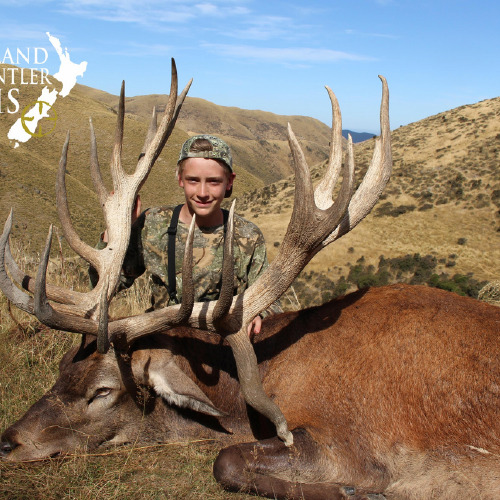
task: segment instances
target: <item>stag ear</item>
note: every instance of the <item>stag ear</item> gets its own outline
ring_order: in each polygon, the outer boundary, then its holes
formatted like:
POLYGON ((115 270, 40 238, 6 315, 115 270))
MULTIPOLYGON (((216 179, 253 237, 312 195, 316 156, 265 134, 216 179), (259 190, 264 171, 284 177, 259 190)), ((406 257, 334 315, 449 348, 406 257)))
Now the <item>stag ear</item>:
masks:
POLYGON ((193 381, 177 366, 175 362, 171 359, 167 363, 163 363, 159 366, 155 366, 157 363, 151 362, 147 371, 147 376, 149 384, 154 390, 159 395, 170 404, 183 408, 188 408, 209 415, 221 417, 226 414, 218 409, 193 381))

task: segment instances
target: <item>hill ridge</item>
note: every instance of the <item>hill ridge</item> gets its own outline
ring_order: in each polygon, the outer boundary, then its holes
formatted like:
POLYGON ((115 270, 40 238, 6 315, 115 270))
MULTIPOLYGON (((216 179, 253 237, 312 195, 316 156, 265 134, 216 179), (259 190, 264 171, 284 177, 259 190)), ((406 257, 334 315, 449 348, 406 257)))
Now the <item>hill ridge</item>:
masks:
MULTIPOLYGON (((443 272, 473 273, 480 279, 492 280, 500 276, 500 177, 498 157, 500 138, 500 98, 493 98, 443 112, 392 131, 394 172, 385 192, 372 213, 352 232, 318 255, 306 271, 326 274, 335 283, 362 257, 366 265, 377 266, 381 255, 388 259, 410 254, 433 255, 439 260, 437 270, 443 272)), ((99 90, 77 85, 69 96, 56 102, 58 121, 56 131, 41 139, 34 139, 15 150, 8 145, 7 131, 14 117, 4 115, 0 123, 0 207, 5 219, 12 206, 15 218, 14 238, 24 239, 29 235, 32 245, 29 251, 37 252, 41 249, 49 223, 57 223, 54 191, 55 175, 66 130, 71 129, 67 179, 69 203, 75 227, 84 240, 92 244, 102 228, 102 217, 88 172, 89 148, 88 118, 92 116, 98 143, 98 152, 105 183, 111 188, 108 166, 111 153, 116 119, 116 97, 99 90)), ((182 201, 174 173, 179 147, 190 134, 207 130, 212 122, 227 127, 221 132, 240 131, 234 137, 222 134, 235 149, 237 179, 234 196, 238 198, 237 211, 259 224, 266 237, 271 258, 275 255, 286 226, 291 208, 293 192, 289 148, 283 136, 285 123, 289 118, 265 112, 223 108, 199 98, 188 98, 179 122, 142 191, 144 206, 153 206, 182 201), (274 170, 268 168, 271 161, 275 161, 274 170), (261 120, 272 115, 272 122, 261 120)), ((126 170, 134 167, 146 133, 153 101, 163 101, 162 95, 127 99, 123 160, 126 170)), ((317 180, 328 154, 329 127, 313 119, 299 117, 292 125, 311 164, 313 179, 317 180)), ((354 146, 359 175, 368 167, 374 140, 370 139, 354 146)), ((34 87, 20 99, 20 106, 27 104, 40 94, 34 87)))

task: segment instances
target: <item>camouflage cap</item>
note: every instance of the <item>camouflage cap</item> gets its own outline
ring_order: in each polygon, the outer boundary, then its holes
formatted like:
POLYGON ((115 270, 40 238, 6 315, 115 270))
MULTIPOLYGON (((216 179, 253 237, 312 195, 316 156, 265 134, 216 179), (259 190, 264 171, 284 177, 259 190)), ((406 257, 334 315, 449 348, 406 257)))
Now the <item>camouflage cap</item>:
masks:
POLYGON ((233 173, 232 162, 232 155, 229 146, 221 139, 215 136, 202 134, 194 136, 188 139, 182 146, 179 158, 178 163, 187 158, 208 158, 222 161, 233 173), (204 151, 196 152, 190 151, 192 144, 198 139, 204 139, 209 141, 212 146, 212 151, 204 151))

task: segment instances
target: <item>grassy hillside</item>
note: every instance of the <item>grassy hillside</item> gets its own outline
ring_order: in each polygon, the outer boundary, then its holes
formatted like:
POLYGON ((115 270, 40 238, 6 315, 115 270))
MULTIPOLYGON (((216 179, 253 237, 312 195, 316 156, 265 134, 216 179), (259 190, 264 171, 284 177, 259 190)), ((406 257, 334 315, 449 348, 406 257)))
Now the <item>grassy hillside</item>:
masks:
MULTIPOLYGON (((375 274, 379 269, 380 259, 398 259, 409 255, 413 261, 429 256, 432 274, 453 276, 473 274, 473 279, 491 281, 500 278, 500 173, 499 169, 500 109, 500 97, 468 106, 457 108, 395 130, 392 134, 394 165, 393 174, 385 192, 373 211, 359 226, 316 256, 302 275, 302 281, 312 289, 333 289, 342 277, 346 278, 361 267, 361 272, 375 274)), ((240 208, 250 218, 256 219, 266 236, 271 259, 276 252, 290 217, 293 195, 293 177, 247 194, 241 201, 240 208)), ((359 180, 366 169, 371 157, 374 141, 370 140, 354 147, 359 180)), ((411 269, 403 272, 394 270, 391 278, 409 281, 414 278, 411 269)), ((323 167, 313 167, 313 177, 318 177, 323 167)), ((317 302, 325 298, 318 292, 317 302)))
MULTIPOLYGON (((329 141, 329 128, 319 120, 302 116, 282 116, 267 112, 220 106, 199 98, 188 97, 179 116, 177 126, 190 135, 209 133, 219 136, 229 143, 233 151, 235 163, 262 180, 264 184, 279 180, 291 174, 287 136, 287 124, 290 123, 295 133, 303 142, 305 154, 312 165, 325 159, 329 141)), ((147 120, 154 106, 161 112, 169 96, 161 95, 148 95, 127 98, 126 105, 127 113, 141 120, 147 120)), ((90 96, 116 110, 117 97, 85 87, 80 88, 90 96)))
MULTIPOLYGON (((500 185, 498 159, 500 97, 451 110, 395 130, 392 134, 394 172, 386 191, 372 213, 351 233, 325 250, 312 261, 303 275, 312 285, 320 278, 320 288, 334 289, 343 277, 376 274, 380 263, 410 255, 429 256, 433 273, 453 275, 473 273, 474 279, 491 281, 500 276, 500 253, 500 185)), ((322 169, 320 161, 327 156, 328 129, 314 120, 303 117, 284 117, 262 112, 220 107, 201 99, 189 98, 183 110, 178 125, 141 193, 145 206, 180 202, 182 197, 173 174, 180 145, 191 134, 207 130, 220 135, 234 145, 238 178, 234 194, 239 200, 237 210, 258 223, 267 238, 271 260, 275 254, 286 229, 293 200, 293 177, 283 177, 290 159, 285 133, 285 123, 290 120, 313 167, 313 177, 318 178, 322 169), (264 186, 264 177, 282 179, 264 186)), ((111 189, 108 166, 115 128, 117 97, 98 90, 76 85, 71 95, 56 102, 55 109, 58 115, 56 130, 48 136, 34 139, 14 150, 5 135, 17 116, 4 113, 0 122, 0 212, 5 218, 10 207, 14 207, 16 226, 14 235, 30 242, 27 252, 39 252, 49 223, 57 221, 54 204, 55 173, 66 131, 71 129, 71 141, 68 165, 68 183, 70 206, 77 229, 86 241, 94 242, 103 225, 88 171, 89 144, 88 117, 92 117, 98 140, 100 161, 105 179, 111 189)), ((166 96, 141 96, 127 99, 123 163, 127 169, 133 168, 142 145, 153 106, 164 106, 166 96)), ((354 146, 360 179, 371 158, 373 139, 354 146)), ((40 90, 28 85, 19 100, 21 108, 36 99, 40 90)), ((411 279, 413 275, 407 270, 402 278, 392 271, 391 279, 411 279)))

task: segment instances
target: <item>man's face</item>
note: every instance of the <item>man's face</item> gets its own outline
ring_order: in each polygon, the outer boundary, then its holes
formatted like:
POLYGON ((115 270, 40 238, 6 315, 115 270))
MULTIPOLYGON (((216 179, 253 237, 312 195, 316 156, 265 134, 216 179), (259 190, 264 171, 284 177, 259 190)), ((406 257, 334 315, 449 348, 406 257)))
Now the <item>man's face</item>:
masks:
POLYGON ((221 213, 220 206, 228 189, 232 187, 235 174, 229 172, 217 161, 213 159, 197 158, 187 158, 183 164, 182 172, 178 177, 179 186, 184 190, 187 205, 190 213, 195 214, 199 225, 207 226, 211 226, 220 224, 221 213))

